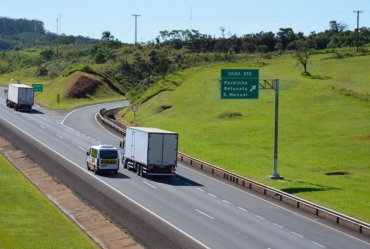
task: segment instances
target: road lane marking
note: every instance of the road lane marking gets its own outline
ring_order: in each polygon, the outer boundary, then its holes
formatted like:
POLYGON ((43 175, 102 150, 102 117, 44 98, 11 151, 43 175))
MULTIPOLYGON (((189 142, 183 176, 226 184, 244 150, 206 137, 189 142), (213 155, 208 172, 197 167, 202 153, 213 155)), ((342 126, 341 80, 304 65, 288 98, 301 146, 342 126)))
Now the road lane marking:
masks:
POLYGON ((267 220, 266 219, 258 215, 253 215, 256 217, 263 220, 267 220))
POLYGON ((290 232, 293 234, 299 237, 303 238, 304 236, 301 235, 297 233, 294 232, 290 232))
POLYGON ((203 192, 205 191, 199 188, 195 188, 198 190, 202 192, 203 192))
POLYGON ((63 139, 63 137, 58 134, 57 135, 57 136, 63 139))
POLYGON ((239 207, 237 208, 243 211, 247 212, 249 211, 241 207, 239 207))
POLYGON ((196 211, 212 219, 215 219, 213 217, 197 209, 195 209, 196 211))
POLYGON ((216 198, 218 197, 210 193, 207 194, 215 198, 216 198))
POLYGON ((231 203, 225 200, 221 200, 224 202, 228 204, 232 204, 231 203))
POLYGON ((323 247, 321 248, 326 248, 326 247, 314 241, 310 241, 313 243, 318 246, 323 247))
POLYGON ((271 223, 274 225, 278 227, 283 229, 284 227, 279 225, 275 223, 271 223))
POLYGON ((154 186, 145 181, 143 181, 144 183, 155 189, 156 189, 158 188, 154 186))
POLYGON ((84 151, 87 151, 85 149, 79 146, 78 148, 79 148, 84 151))
POLYGON ((39 126, 44 129, 46 128, 43 126, 39 126))

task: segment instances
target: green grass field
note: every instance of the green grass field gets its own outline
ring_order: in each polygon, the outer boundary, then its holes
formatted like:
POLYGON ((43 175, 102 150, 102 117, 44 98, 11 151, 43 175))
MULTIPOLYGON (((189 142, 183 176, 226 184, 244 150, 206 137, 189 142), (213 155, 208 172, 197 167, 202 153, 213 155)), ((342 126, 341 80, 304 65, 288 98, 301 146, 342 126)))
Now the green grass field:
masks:
POLYGON ((312 77, 305 77, 301 75, 303 68, 289 55, 267 60, 238 62, 193 68, 170 76, 148 91, 144 97, 155 95, 141 106, 135 116, 129 110, 124 118, 138 126, 152 126, 179 132, 179 150, 194 157, 252 179, 370 223, 370 199, 368 184, 370 173, 370 106, 369 97, 370 89, 368 67, 370 63, 370 56, 360 56, 337 60, 329 54, 312 56, 309 61, 308 69, 312 77), (274 90, 260 89, 259 100, 221 100, 218 85, 221 68, 256 68, 256 64, 265 66, 259 67, 260 79, 280 79, 279 110, 278 173, 284 177, 283 181, 272 180, 267 177, 273 173, 274 129, 274 90), (223 117, 228 113, 239 113, 243 116, 233 118, 223 117), (343 172, 343 175, 326 175, 332 172, 343 172), (156 94, 162 88, 173 89, 156 94), (173 106, 169 109, 162 109, 165 105, 173 106))
POLYGON ((1 169, 0 179, 0 248, 11 248, 15 249, 32 248, 100 248, 88 236, 46 197, 33 185, 12 165, 0 154, 0 171, 1 169))

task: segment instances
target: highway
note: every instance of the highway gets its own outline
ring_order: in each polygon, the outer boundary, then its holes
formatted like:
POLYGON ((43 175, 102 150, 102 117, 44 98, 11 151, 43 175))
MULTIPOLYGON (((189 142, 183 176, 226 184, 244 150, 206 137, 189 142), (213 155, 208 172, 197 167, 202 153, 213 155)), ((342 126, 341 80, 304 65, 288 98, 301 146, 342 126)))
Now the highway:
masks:
POLYGON ((126 229, 141 243, 148 248, 271 248, 336 248, 370 248, 370 238, 336 225, 317 217, 249 191, 232 186, 222 181, 182 165, 178 165, 176 177, 170 178, 143 178, 121 167, 117 176, 107 173, 96 175, 86 169, 86 151, 93 144, 110 144, 118 146, 121 139, 119 135, 108 132, 96 120, 95 114, 102 108, 108 109, 128 105, 125 101, 84 107, 71 111, 52 111, 36 106, 32 112, 16 112, 5 105, 4 88, 0 88, 0 135, 24 151, 35 161, 69 186, 90 204, 95 206, 122 227, 126 229))

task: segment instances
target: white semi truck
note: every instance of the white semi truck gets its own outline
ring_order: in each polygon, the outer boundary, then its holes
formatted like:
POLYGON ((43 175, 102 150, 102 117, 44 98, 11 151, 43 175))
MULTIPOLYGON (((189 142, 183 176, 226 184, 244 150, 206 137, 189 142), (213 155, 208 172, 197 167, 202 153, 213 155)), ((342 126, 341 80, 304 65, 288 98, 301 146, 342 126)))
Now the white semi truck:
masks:
POLYGON ((22 110, 31 110, 33 105, 34 105, 34 88, 27 85, 21 84, 8 84, 8 86, 6 90, 5 91, 7 97, 6 100, 6 105, 11 108, 14 108, 15 111, 22 110))
POLYGON ((155 128, 143 127, 128 127, 126 130, 126 136, 120 144, 122 151, 122 163, 123 167, 136 172, 141 176, 171 176, 175 175, 177 164, 178 142, 178 133, 177 133, 155 128))

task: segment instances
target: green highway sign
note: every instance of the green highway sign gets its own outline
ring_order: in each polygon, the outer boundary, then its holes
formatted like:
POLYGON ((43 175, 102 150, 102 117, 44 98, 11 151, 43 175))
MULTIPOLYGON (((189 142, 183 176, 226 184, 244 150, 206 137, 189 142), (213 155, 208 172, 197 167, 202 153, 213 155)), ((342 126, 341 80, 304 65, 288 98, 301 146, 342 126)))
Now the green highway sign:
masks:
POLYGON ((221 92, 221 99, 259 99, 259 69, 221 69, 221 80, 220 84, 221 92))
POLYGON ((32 86, 34 89, 34 91, 39 92, 43 92, 43 84, 32 84, 32 86))

